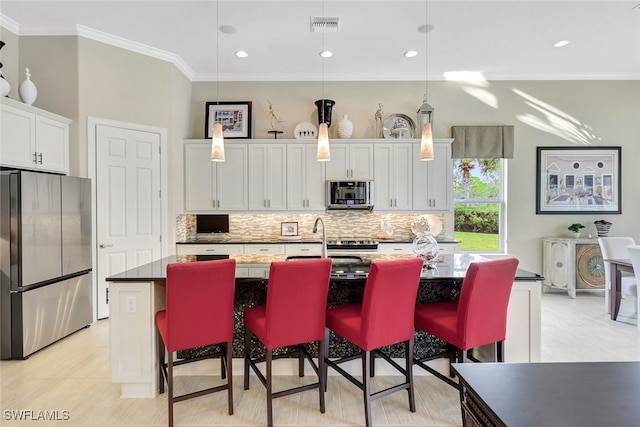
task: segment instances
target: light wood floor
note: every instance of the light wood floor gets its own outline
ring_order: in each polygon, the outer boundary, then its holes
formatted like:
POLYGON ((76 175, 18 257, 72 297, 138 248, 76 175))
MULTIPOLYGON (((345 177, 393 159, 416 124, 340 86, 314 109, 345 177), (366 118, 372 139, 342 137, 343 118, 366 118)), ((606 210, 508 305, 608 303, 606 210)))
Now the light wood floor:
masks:
MULTIPOLYGON (((2 426, 166 426, 166 395, 153 399, 120 399, 118 385, 111 383, 108 350, 109 322, 103 320, 33 355, 26 361, 4 361, 0 362, 2 426), (34 418, 41 410, 69 420, 64 421, 18 421, 11 419, 11 411, 32 410, 34 418)), ((577 298, 572 300, 564 293, 543 294, 542 361, 619 361, 640 360, 640 338, 636 326, 637 315, 633 313, 633 299, 623 300, 619 321, 613 323, 604 311, 603 296, 597 293, 579 293, 577 298)), ((431 376, 416 376, 417 413, 409 413, 406 393, 398 393, 373 402, 373 421, 376 426, 459 426, 461 422, 457 391, 431 376)), ((341 377, 330 376, 327 397, 327 413, 319 414, 317 392, 312 391, 276 400, 274 407, 275 425, 280 426, 306 425, 323 426, 344 426, 363 425, 364 421, 360 391, 341 377)), ((175 414, 176 426, 261 426, 266 418, 264 387, 253 377, 250 391, 242 390, 242 376, 234 376, 235 416, 226 415, 226 395, 220 393, 177 404, 175 414)), ((184 379, 180 385, 186 387, 213 380, 209 378, 184 379)), ((392 382, 394 377, 375 377, 374 384, 380 388, 392 382)), ((278 377, 278 384, 284 386, 299 382, 298 377, 278 377)))

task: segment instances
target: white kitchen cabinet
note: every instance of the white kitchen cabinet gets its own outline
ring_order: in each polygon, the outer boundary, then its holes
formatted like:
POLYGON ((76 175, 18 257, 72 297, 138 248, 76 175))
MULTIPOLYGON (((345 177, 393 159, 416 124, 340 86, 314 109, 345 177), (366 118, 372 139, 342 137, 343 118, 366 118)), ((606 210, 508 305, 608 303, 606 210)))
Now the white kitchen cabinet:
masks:
POLYGON ((451 139, 446 142, 438 142, 434 143, 434 160, 430 161, 422 161, 419 159, 420 143, 413 143, 413 210, 426 211, 450 211, 452 208, 452 186, 453 176, 451 154, 451 139))
MULTIPOLYGON (((388 242, 379 242, 377 254, 403 254, 401 255, 410 254, 414 254, 412 243, 388 242)), ((459 243, 451 241, 452 242, 438 242, 439 250, 439 255, 452 254, 459 252, 459 243)))
POLYGON ((68 174, 69 168, 68 160, 69 156, 69 126, 71 120, 25 104, 6 98, 2 98, 0 122, 2 123, 0 138, 0 164, 4 166, 46 171, 68 174))
POLYGON ((297 244, 289 244, 285 245, 285 252, 287 256, 298 256, 302 255, 315 256, 320 256, 322 252, 322 243, 299 243, 297 244))
POLYGON ((410 143, 397 143, 395 144, 376 144, 374 154, 375 207, 376 211, 407 211, 412 209, 412 185, 413 181, 412 174, 412 153, 413 145, 410 143))
POLYGON ((249 205, 249 210, 286 210, 286 144, 250 144, 248 156, 248 183, 249 205))
POLYGON ((323 212, 326 206, 325 199, 325 162, 316 161, 317 143, 308 143, 306 144, 287 144, 287 165, 286 169, 287 177, 287 210, 314 211, 323 212))
POLYGON ((331 156, 331 160, 327 162, 326 169, 327 179, 339 180, 344 179, 369 180, 373 179, 374 173, 374 144, 346 143, 339 141, 330 144, 331 156))
POLYGON ((244 254, 244 244, 176 244, 176 255, 233 255, 244 254))
POLYGON ((285 244, 244 244, 244 253, 248 255, 279 255, 285 253, 285 244))
POLYGON ((185 151, 184 167, 185 179, 185 211, 190 212, 235 211, 244 211, 248 209, 247 186, 247 144, 237 143, 225 144, 225 162, 211 162, 210 158, 211 142, 202 142, 185 142, 185 151))

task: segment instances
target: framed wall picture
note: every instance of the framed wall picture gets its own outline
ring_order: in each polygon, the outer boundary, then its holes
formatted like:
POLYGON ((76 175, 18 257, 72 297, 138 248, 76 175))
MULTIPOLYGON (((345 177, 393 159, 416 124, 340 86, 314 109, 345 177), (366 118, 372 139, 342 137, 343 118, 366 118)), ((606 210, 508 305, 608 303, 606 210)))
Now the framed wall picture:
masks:
POLYGON ((621 213, 621 147, 537 147, 536 206, 536 214, 568 214, 621 213))
POLYGON ((213 124, 218 123, 222 124, 224 138, 251 138, 251 101, 238 101, 236 102, 206 102, 205 133, 205 138, 208 139, 212 137, 213 124))
POLYGON ((282 222, 281 225, 281 236, 297 236, 298 234, 298 222, 282 222))

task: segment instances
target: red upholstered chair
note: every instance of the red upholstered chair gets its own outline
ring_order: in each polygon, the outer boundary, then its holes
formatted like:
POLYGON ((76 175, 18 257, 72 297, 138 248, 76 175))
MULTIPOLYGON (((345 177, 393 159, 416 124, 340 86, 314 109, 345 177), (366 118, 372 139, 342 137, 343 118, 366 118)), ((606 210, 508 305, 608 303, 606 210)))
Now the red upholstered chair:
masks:
POLYGON ((459 301, 455 302, 443 302, 421 305, 415 309, 415 327, 445 341, 454 348, 452 352, 413 361, 418 365, 458 389, 458 384, 425 364, 426 360, 442 357, 448 355, 451 362, 464 362, 464 350, 471 361, 478 361, 471 352, 475 348, 487 344, 496 343, 498 363, 503 361, 503 342, 506 336, 507 310, 518 261, 514 258, 505 258, 471 263, 462 284, 459 301))
POLYGON ((412 368, 413 359, 414 315, 418 287, 423 263, 421 259, 414 258, 389 261, 374 261, 371 265, 366 284, 362 303, 345 305, 327 310, 327 320, 324 376, 326 381, 328 365, 344 376, 363 391, 366 427, 371 425, 371 401, 395 391, 408 390, 410 411, 415 413, 415 403, 412 368), (370 383, 373 366, 371 357, 373 352, 385 359, 405 376, 405 382, 390 388, 371 394, 370 383), (329 360, 328 349, 329 334, 330 330, 362 349, 360 354, 333 361, 329 360), (377 349, 404 341, 406 364, 403 368, 377 349), (362 357, 363 378, 361 382, 341 368, 338 364, 362 357))
POLYGON ((180 263, 167 264, 166 285, 166 309, 156 313, 156 326, 162 341, 158 352, 160 365, 159 392, 164 393, 164 377, 168 386, 168 425, 173 427, 173 403, 224 390, 228 390, 228 414, 233 415, 232 370, 232 344, 234 329, 234 300, 236 263, 234 259, 180 263), (221 357, 223 379, 229 374, 226 384, 174 397, 173 382, 173 367, 179 365, 217 356, 221 357), (220 344, 220 352, 196 358, 174 361, 173 352, 214 344, 220 344), (168 364, 164 360, 164 346, 169 355, 168 364))
POLYGON ((267 393, 267 426, 273 426, 272 399, 317 388, 319 389, 320 411, 325 412, 323 376, 322 378, 324 340, 325 320, 329 282, 332 262, 329 258, 298 261, 271 262, 267 291, 266 304, 249 308, 244 311, 245 336, 244 371, 244 389, 249 390, 249 368, 253 369, 261 382, 265 385, 267 393), (288 356, 293 352, 273 356, 273 349, 296 346, 299 363, 299 376, 304 377, 304 359, 305 355, 320 378, 318 382, 291 389, 273 392, 272 379, 272 359, 288 356), (251 358, 251 342, 253 334, 265 345, 265 357, 251 358), (319 366, 314 362, 304 344, 318 340, 319 366), (256 364, 261 362, 266 362, 266 379, 256 364))

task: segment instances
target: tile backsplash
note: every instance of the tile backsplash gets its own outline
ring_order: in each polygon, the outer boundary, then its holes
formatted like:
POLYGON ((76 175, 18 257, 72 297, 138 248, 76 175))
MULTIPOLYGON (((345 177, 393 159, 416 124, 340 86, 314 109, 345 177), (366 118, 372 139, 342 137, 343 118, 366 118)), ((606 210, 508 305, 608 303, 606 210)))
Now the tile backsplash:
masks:
MULTIPOLYGON (((380 238, 382 234, 381 226, 383 222, 389 223, 394 229, 394 238, 401 240, 413 240, 414 235, 411 231, 411 221, 422 215, 415 213, 410 214, 402 213, 387 213, 339 211, 317 214, 289 213, 267 214, 229 214, 229 231, 228 238, 241 240, 272 239, 278 238, 281 234, 281 222, 298 222, 298 233, 304 239, 313 240, 320 237, 312 233, 314 221, 318 216, 322 217, 326 227, 328 239, 344 238, 380 238)), ((178 216, 176 220, 176 242, 184 242, 196 239, 196 214, 184 214, 178 216)), ((429 214, 430 217, 445 222, 444 214, 429 214)), ((436 237, 444 238, 444 230, 436 237)))

